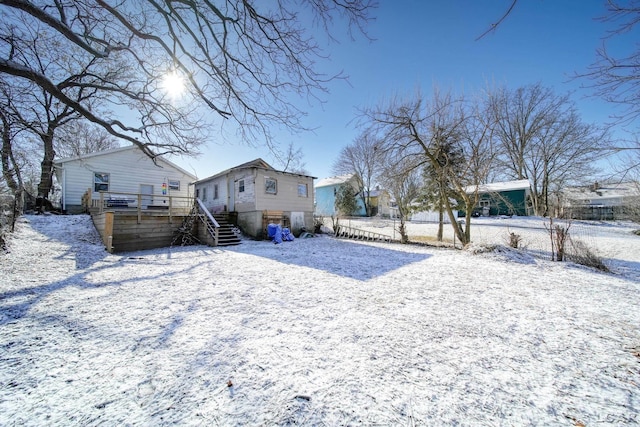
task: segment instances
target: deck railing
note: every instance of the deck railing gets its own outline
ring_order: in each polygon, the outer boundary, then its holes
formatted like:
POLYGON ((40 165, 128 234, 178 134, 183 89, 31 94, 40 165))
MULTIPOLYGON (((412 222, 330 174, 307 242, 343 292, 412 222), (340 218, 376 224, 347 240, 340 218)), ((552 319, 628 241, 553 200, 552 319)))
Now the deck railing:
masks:
POLYGON ((169 222, 172 222, 173 216, 187 216, 194 202, 194 197, 151 194, 132 193, 122 192, 110 192, 112 191, 99 192, 99 198, 94 199, 89 189, 83 197, 83 203, 86 210, 97 210, 98 214, 107 211, 112 211, 118 213, 127 212, 136 214, 139 222, 143 214, 148 213, 152 213, 158 215, 165 215, 169 217, 169 222))

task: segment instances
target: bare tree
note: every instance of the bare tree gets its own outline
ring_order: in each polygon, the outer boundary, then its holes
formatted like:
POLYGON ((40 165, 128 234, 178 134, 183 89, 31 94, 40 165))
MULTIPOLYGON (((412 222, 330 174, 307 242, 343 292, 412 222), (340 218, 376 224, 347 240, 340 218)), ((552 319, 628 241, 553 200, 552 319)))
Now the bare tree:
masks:
POLYGON ((568 95, 559 96, 539 83, 514 90, 502 89, 494 93, 489 99, 490 111, 497 124, 496 136, 499 141, 501 150, 500 163, 508 177, 516 179, 528 179, 531 183, 531 201, 536 215, 547 216, 550 205, 549 194, 570 182, 577 182, 581 179, 592 174, 594 161, 610 154, 610 145, 607 133, 594 125, 586 124, 582 121, 568 95))
POLYGON ((332 18, 341 17, 353 28, 363 29, 373 4, 368 0, 341 1, 319 0, 301 6, 297 2, 282 0, 273 5, 258 5, 240 0, 194 2, 162 0, 123 1, 87 0, 64 1, 46 0, 35 3, 27 0, 0 0, 0 74, 33 84, 78 114, 115 136, 138 146, 151 157, 167 153, 192 153, 203 139, 204 117, 211 123, 211 116, 197 110, 198 105, 203 105, 224 121, 233 121, 246 141, 256 141, 261 135, 268 146, 272 144, 270 128, 273 123, 295 131, 304 128, 300 123, 301 112, 289 98, 290 94, 316 98, 326 90, 326 82, 341 75, 327 76, 316 70, 316 63, 324 54, 300 19, 302 8, 310 9, 320 25, 330 32, 332 18), (34 66, 48 48, 73 54, 76 66, 68 69, 64 78, 34 66), (174 75, 185 84, 187 93, 174 101, 164 89, 167 75, 174 75), (74 98, 69 92, 93 91, 92 99, 102 99, 108 107, 96 112, 85 100, 74 98), (38 36, 44 32, 50 33, 52 38, 45 42, 38 36), (124 108, 138 114, 118 114, 124 108), (34 46, 34 52, 28 52, 24 46, 34 46), (91 68, 92 73, 77 73, 91 68))
POLYGON ((384 144, 381 148, 387 155, 391 152, 398 153, 395 158, 397 162, 413 164, 417 166, 429 164, 446 187, 446 194, 451 194, 456 197, 442 197, 442 203, 457 237, 464 245, 471 241, 471 222, 467 219, 464 230, 456 220, 455 211, 460 201, 467 212, 471 212, 478 199, 478 186, 483 180, 490 165, 486 158, 492 156, 492 122, 484 119, 476 104, 448 94, 443 94, 436 90, 430 101, 420 94, 407 100, 395 100, 386 105, 365 112, 365 118, 373 130, 378 131, 384 144), (454 152, 456 157, 464 160, 454 162, 449 154, 454 152))
POLYGON ((359 193, 365 208, 366 215, 371 217, 372 209, 370 199, 370 195, 381 167, 381 152, 379 149, 381 142, 372 134, 365 131, 358 136, 351 144, 343 148, 340 153, 333 166, 333 172, 337 174, 355 174, 358 181, 359 193))
POLYGON ((119 141, 102 128, 85 121, 71 121, 60 128, 56 138, 54 146, 57 157, 75 157, 90 153, 112 149, 120 146, 119 141))
POLYGON ((300 147, 296 148, 293 143, 290 143, 284 152, 274 151, 274 156, 282 171, 303 175, 308 175, 305 162, 303 160, 304 155, 300 147))
POLYGON ((613 28, 606 33, 601 47, 596 50, 596 59, 585 72, 577 75, 590 79, 592 83, 584 85, 594 90, 596 95, 607 101, 624 107, 622 111, 617 118, 623 123, 628 123, 640 117, 640 105, 637 101, 640 97, 640 49, 632 32, 640 20, 640 0, 608 0, 605 4, 607 13, 598 19, 605 24, 612 24, 613 28), (622 47, 618 43, 614 49, 610 49, 609 45, 614 43, 616 39, 624 39, 625 37, 631 39, 622 47))
POLYGON ((420 193, 421 184, 419 164, 420 160, 419 156, 406 156, 406 154, 399 151, 390 151, 384 160, 380 176, 381 182, 395 200, 398 211, 399 226, 398 230, 403 244, 409 242, 406 226, 406 222, 411 214, 413 202, 416 200, 420 193))

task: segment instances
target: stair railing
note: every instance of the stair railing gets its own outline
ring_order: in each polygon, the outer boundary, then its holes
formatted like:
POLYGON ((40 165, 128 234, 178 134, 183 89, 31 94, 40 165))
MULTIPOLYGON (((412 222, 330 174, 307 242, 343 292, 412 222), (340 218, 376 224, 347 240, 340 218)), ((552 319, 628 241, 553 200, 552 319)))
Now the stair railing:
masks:
POLYGON ((200 199, 196 197, 196 203, 204 216, 200 216, 201 220, 214 240, 216 247, 218 244, 218 230, 221 226, 219 224, 200 199))

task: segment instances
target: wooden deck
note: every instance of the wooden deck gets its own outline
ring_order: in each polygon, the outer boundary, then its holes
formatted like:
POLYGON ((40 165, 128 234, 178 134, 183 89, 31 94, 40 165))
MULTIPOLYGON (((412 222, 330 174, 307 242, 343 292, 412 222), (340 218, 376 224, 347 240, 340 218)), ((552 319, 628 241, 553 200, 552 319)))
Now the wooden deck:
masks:
MULTIPOLYGON (((153 196, 153 204, 149 203, 150 199, 148 195, 125 193, 100 193, 100 199, 85 198, 86 204, 85 208, 91 215, 93 222, 101 236, 104 244, 109 252, 124 252, 159 248, 171 246, 177 233, 189 216, 195 200, 191 197, 163 196, 153 196)), ((201 221, 192 222, 193 229, 192 233, 201 243, 213 246, 218 245, 217 233, 219 226, 214 218, 211 228, 204 226, 201 221)))

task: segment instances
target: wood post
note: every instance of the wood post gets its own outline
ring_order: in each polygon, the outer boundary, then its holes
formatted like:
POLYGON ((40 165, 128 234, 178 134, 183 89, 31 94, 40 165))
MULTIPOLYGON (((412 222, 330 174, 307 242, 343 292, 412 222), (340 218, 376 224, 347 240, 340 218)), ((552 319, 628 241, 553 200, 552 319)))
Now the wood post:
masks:
POLYGON ((110 211, 105 212, 105 224, 104 228, 103 241, 105 245, 108 252, 112 253, 113 251, 112 240, 113 242, 113 234, 114 216, 114 212, 110 211))

